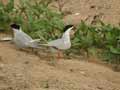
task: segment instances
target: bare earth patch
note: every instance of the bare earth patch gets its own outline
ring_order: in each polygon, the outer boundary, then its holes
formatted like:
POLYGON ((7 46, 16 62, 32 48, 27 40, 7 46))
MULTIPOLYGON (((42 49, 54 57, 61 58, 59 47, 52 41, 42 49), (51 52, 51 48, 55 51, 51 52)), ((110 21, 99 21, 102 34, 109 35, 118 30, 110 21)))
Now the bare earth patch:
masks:
POLYGON ((55 66, 50 65, 47 63, 52 62, 45 59, 47 58, 41 59, 39 57, 33 54, 17 50, 13 44, 9 43, 2 43, 4 42, 0 43, 0 90, 120 90, 120 74, 119 72, 115 72, 108 68, 100 65, 87 62, 73 59, 69 60, 62 60, 62 59, 57 61, 55 66))
POLYGON ((66 1, 66 2, 63 9, 65 11, 71 11, 72 13, 72 14, 65 17, 65 21, 68 23, 73 23, 77 24, 81 21, 79 20, 85 20, 87 17, 87 22, 90 23, 91 23, 91 22, 94 18, 97 15, 99 19, 105 22, 106 23, 112 24, 115 25, 119 25, 120 23, 120 7, 119 3, 120 5, 120 0, 64 0, 62 1, 66 1), (74 14, 76 13, 80 13, 80 14, 75 16, 74 14))

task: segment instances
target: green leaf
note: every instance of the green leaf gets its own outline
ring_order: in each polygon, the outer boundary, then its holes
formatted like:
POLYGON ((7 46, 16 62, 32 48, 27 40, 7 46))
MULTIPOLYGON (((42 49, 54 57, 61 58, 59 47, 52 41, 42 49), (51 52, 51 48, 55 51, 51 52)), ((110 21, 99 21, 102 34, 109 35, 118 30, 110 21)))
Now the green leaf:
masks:
POLYGON ((111 46, 110 48, 110 52, 114 54, 120 55, 120 48, 115 48, 111 46))
POLYGON ((5 6, 6 13, 7 12, 11 12, 14 8, 14 0, 9 0, 8 4, 5 6))

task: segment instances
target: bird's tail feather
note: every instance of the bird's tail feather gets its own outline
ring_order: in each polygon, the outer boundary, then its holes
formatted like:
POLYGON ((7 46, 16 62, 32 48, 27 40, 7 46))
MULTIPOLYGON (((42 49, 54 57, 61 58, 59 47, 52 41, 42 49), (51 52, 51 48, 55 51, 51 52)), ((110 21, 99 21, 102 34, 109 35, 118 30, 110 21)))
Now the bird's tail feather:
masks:
POLYGON ((48 44, 39 44, 39 46, 51 46, 48 44))
POLYGON ((32 42, 30 43, 36 42, 40 42, 41 39, 35 39, 29 42, 32 42))

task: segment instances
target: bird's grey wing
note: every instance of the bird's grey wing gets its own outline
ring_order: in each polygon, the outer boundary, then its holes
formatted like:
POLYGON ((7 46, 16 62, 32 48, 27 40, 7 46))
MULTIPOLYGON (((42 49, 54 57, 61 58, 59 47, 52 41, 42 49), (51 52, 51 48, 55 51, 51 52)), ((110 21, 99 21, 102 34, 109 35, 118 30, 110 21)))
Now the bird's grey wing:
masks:
POLYGON ((33 40, 30 36, 23 32, 19 32, 22 34, 20 34, 23 39, 27 41, 29 41, 33 40))
POLYGON ((63 40, 62 39, 59 39, 55 40, 48 42, 48 46, 56 46, 54 47, 60 46, 63 42, 63 40))
POLYGON ((32 47, 36 47, 37 45, 37 44, 33 42, 34 43, 31 43, 29 42, 33 40, 30 36, 25 33, 21 31, 22 32, 16 32, 15 34, 15 38, 14 38, 16 42, 17 44, 18 42, 21 46, 32 47))
POLYGON ((41 39, 34 39, 30 41, 30 43, 39 42, 40 42, 41 39))
POLYGON ((58 49, 66 49, 66 45, 63 39, 59 39, 51 41, 46 44, 38 44, 41 46, 47 46, 54 47, 58 49))
POLYGON ((30 47, 37 48, 38 46, 38 41, 39 43, 40 39, 33 39, 28 35, 26 33, 22 32, 24 36, 24 38, 26 41, 26 45, 28 45, 30 47))

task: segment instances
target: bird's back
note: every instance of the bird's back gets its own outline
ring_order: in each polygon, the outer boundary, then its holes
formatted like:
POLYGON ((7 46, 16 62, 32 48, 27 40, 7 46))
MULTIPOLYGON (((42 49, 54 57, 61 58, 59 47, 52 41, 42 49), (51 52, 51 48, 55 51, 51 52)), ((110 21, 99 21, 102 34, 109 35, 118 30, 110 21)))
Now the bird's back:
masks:
POLYGON ((20 48, 29 47, 31 47, 35 46, 35 42, 34 44, 29 42, 33 40, 30 36, 25 33, 21 31, 15 31, 14 34, 14 41, 16 45, 20 48))
POLYGON ((69 48, 70 46, 69 47, 67 43, 66 45, 66 43, 62 38, 60 39, 55 40, 48 42, 49 47, 50 46, 52 46, 58 49, 64 50, 69 48))
POLYGON ((70 37, 69 32, 70 34, 70 29, 66 31, 60 39, 55 40, 48 42, 48 46, 52 46, 57 48, 59 49, 66 50, 64 49, 69 49, 71 46, 70 37))

